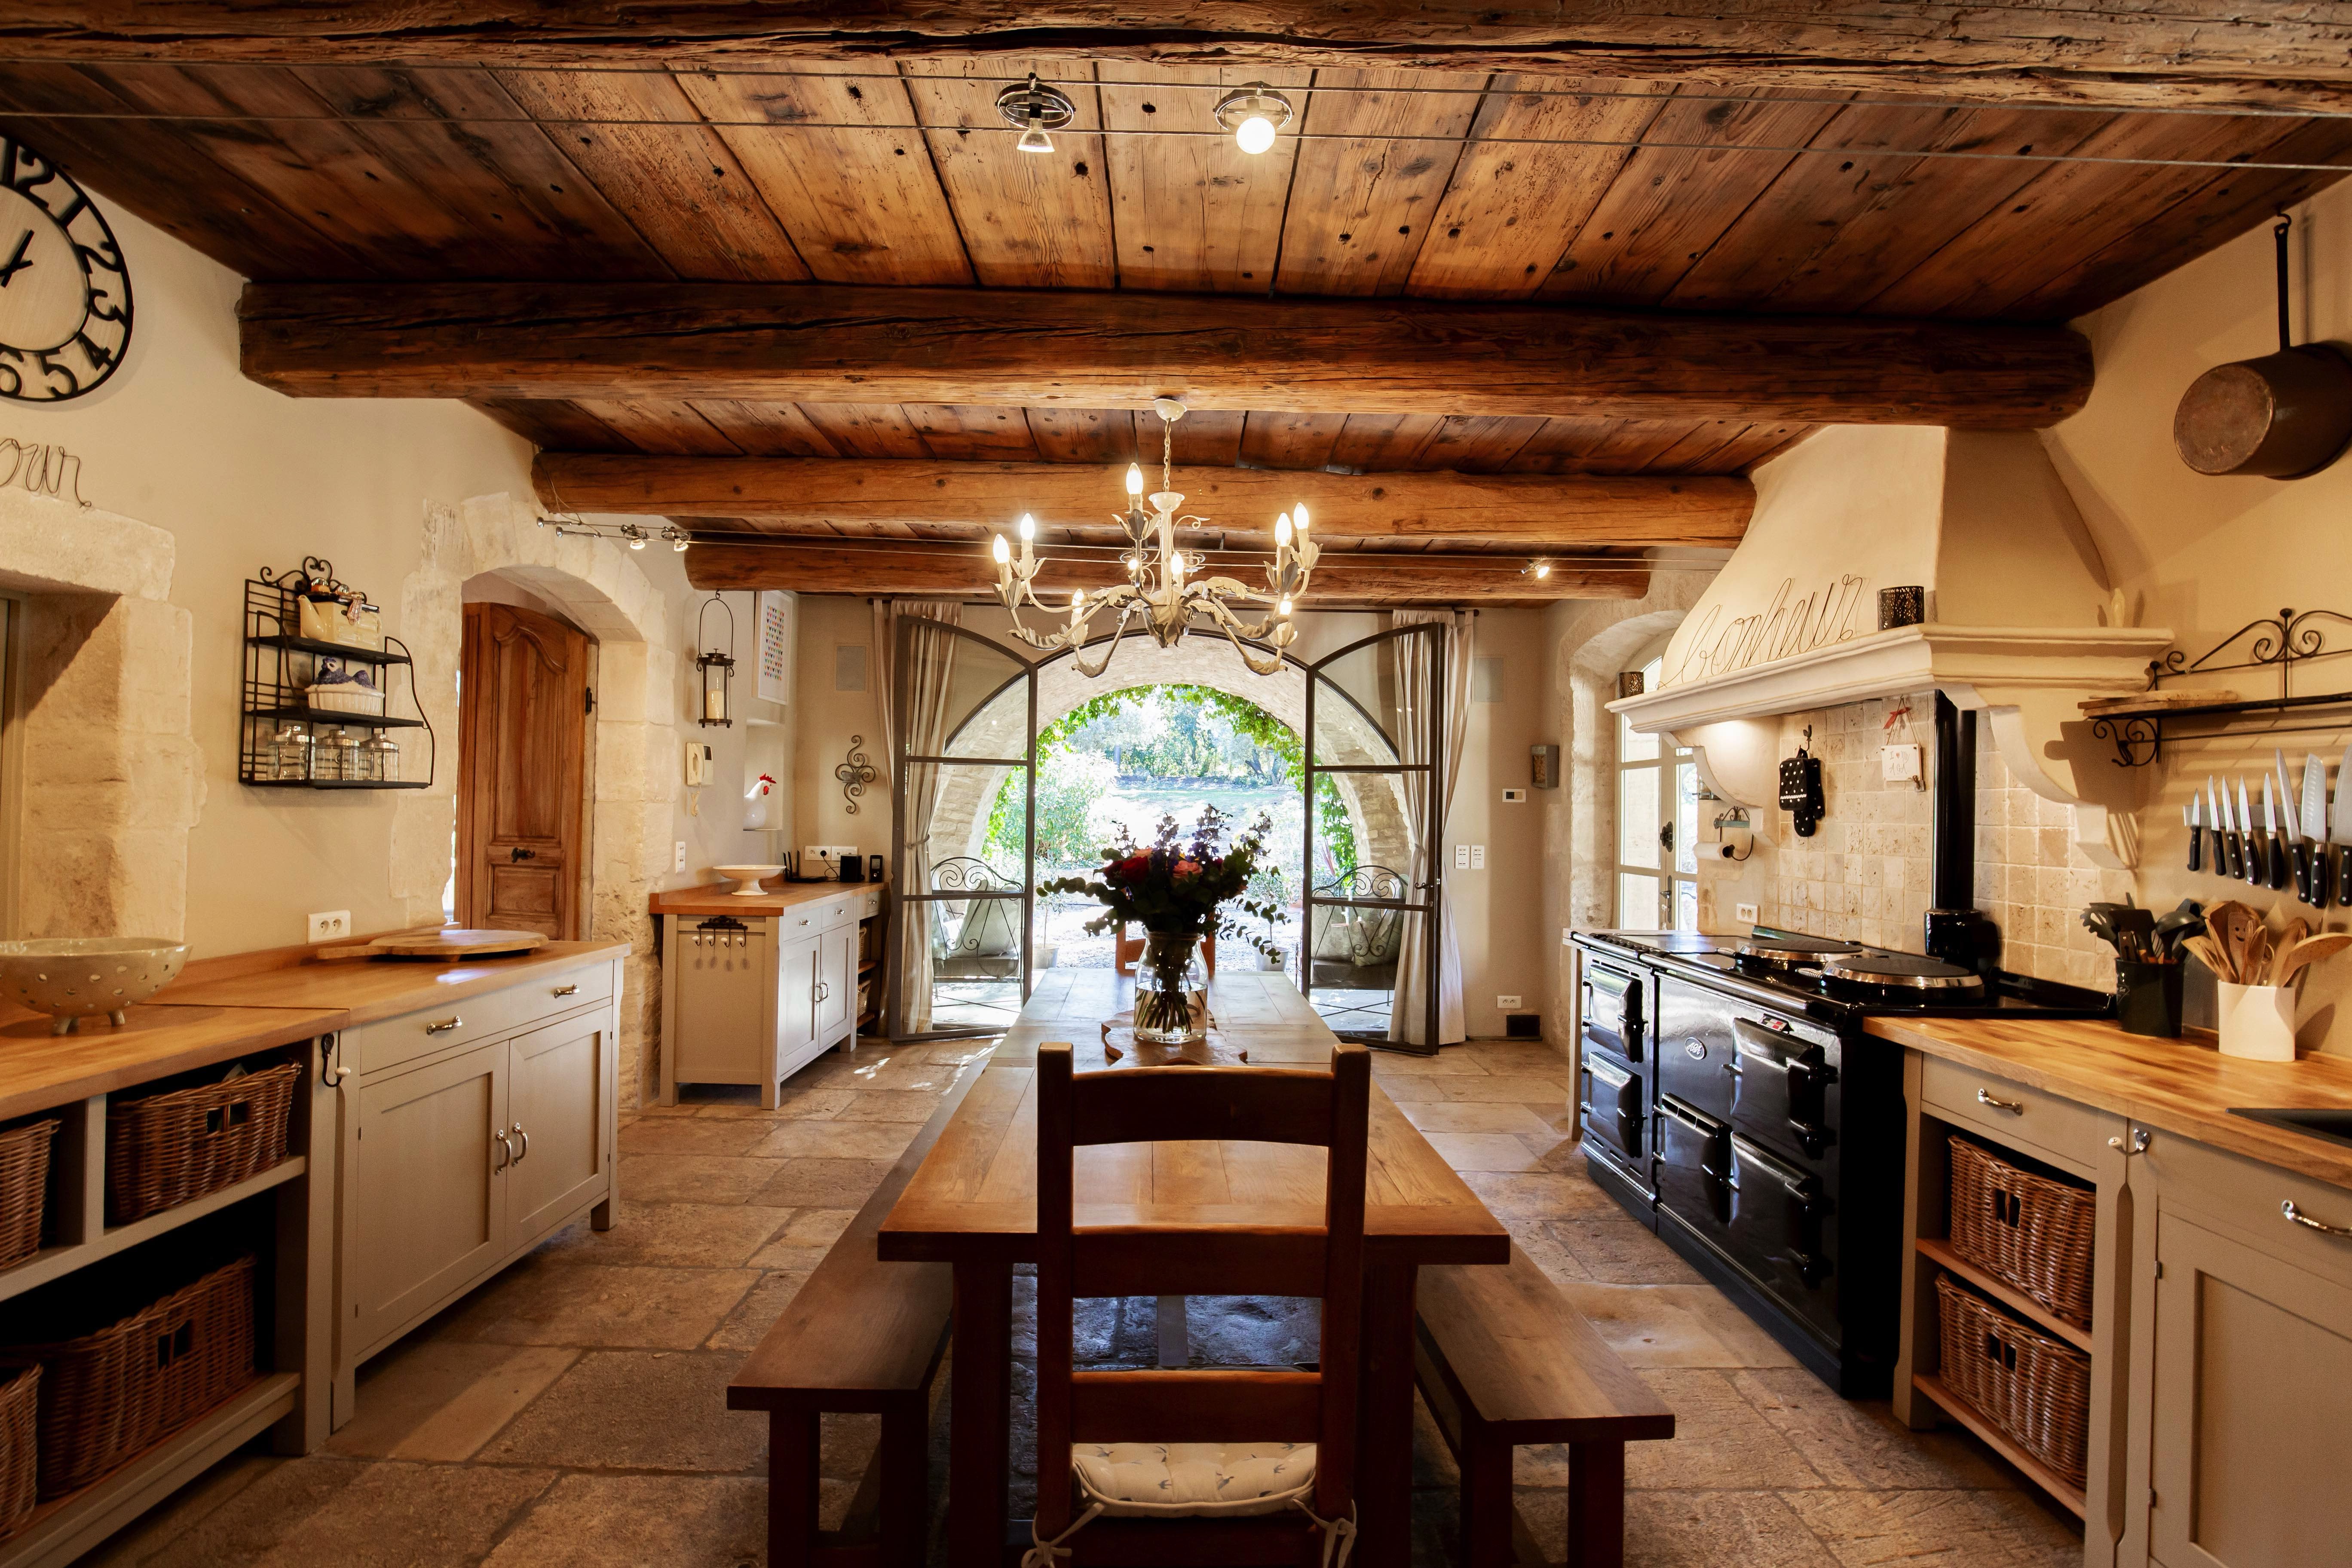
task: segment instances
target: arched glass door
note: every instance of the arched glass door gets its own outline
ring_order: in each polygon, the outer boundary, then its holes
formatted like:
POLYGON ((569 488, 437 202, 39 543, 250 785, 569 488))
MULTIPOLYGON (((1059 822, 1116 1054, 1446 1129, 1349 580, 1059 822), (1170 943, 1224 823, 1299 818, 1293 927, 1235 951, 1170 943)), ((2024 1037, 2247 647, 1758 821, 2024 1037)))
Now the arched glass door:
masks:
POLYGON ((890 1038, 900 1041, 998 1033, 1013 1022, 1030 990, 1034 798, 1035 671, 1032 666, 997 643, 959 626, 903 616, 896 625, 892 690, 897 845, 887 1018, 890 1038), (985 844, 992 810, 1001 805, 1020 814, 1019 856, 989 855, 985 844))
POLYGON ((1438 1050, 1441 787, 1445 627, 1433 624, 1398 627, 1348 646, 1308 667, 1306 760, 1307 879, 1301 979, 1310 1004, 1341 1037, 1425 1055, 1438 1050), (1320 783, 1328 777, 1337 805, 1324 804, 1320 783))

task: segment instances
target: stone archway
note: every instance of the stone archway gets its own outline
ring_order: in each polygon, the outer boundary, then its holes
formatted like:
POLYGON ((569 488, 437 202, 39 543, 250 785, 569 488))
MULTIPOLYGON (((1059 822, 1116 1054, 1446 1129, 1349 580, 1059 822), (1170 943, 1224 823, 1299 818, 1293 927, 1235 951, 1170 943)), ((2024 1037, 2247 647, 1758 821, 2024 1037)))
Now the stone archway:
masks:
MULTIPOLYGON (((464 583, 477 574, 494 572, 551 602, 599 641, 593 736, 589 932, 594 939, 632 942, 624 968, 620 1079, 624 1106, 639 1104, 657 1068, 659 971, 648 936, 646 905, 656 879, 668 868, 676 797, 679 665, 667 604, 625 552, 601 540, 562 535, 539 524, 536 506, 504 494, 427 506, 419 565, 401 584, 401 625, 414 658, 416 691, 455 734, 464 583)), ((430 789, 404 794, 398 803, 393 838, 392 894, 436 914, 451 870, 457 769, 442 769, 430 789)))

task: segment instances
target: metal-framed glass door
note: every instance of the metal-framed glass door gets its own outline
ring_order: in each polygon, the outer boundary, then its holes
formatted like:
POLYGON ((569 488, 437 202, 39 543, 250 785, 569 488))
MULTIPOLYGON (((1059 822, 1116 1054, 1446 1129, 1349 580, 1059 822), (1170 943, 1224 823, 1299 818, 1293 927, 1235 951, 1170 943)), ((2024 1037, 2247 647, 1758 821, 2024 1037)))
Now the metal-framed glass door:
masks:
POLYGON ((1424 1055, 1437 1052, 1441 897, 1442 779, 1445 626, 1432 624, 1397 627, 1349 645, 1307 666, 1305 760, 1307 881, 1301 982, 1310 1005, 1341 1037, 1424 1055), (1328 827, 1318 822, 1319 792, 1327 777, 1336 788, 1339 812, 1328 827))
POLYGON ((911 616, 896 622, 892 683, 893 787, 896 830, 886 1022, 892 1040, 909 1041, 1000 1033, 1015 1020, 1032 985, 1031 933, 1034 900, 1035 668, 995 641, 961 627, 911 616), (992 807, 1003 795, 1017 805, 1022 829, 1018 857, 988 858, 982 843, 992 807))

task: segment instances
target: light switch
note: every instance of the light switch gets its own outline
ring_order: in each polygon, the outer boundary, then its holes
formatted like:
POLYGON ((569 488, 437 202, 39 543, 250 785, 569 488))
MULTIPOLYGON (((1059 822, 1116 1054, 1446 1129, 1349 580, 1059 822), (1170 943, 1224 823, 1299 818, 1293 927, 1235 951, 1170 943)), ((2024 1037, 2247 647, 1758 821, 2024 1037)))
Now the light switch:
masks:
POLYGON ((1482 845, 1472 845, 1470 848, 1470 869, 1483 869, 1486 866, 1486 847, 1482 845))
POLYGON ((1471 849, 1467 844, 1456 844, 1454 847, 1454 865, 1456 869, 1468 869, 1471 865, 1471 849))
POLYGON ((674 858, 674 870, 682 871, 686 868, 687 858, 687 841, 680 840, 675 842, 674 858))
POLYGON ((1511 787, 1502 790, 1502 799, 1505 804, 1525 803, 1528 797, 1527 789, 1522 787, 1511 787))

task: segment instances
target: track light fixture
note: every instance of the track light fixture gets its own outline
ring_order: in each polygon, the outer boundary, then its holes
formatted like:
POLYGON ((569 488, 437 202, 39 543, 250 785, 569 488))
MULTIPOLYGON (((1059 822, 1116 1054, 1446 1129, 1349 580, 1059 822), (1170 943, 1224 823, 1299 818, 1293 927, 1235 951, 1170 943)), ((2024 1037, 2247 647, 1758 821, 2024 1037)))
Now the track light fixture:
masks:
POLYGON ((1213 111, 1220 125, 1234 133, 1241 152, 1255 155, 1267 152, 1275 142, 1276 131, 1293 118, 1293 108, 1287 97, 1260 82, 1252 82, 1220 98, 1213 111))
POLYGON ((1549 577, 1553 565, 1549 561, 1538 559, 1530 562, 1522 571, 1521 574, 1539 581, 1549 577))
POLYGON ((675 552, 684 552, 693 542, 690 533, 675 524, 667 524, 657 529, 649 529, 636 522, 614 523, 592 522, 574 514, 541 515, 536 520, 539 527, 553 529, 560 536, 608 539, 625 543, 631 550, 643 550, 656 538, 669 542, 675 552))
POLYGON ((1066 128, 1076 117, 1074 101, 1057 87, 1042 83, 1033 72, 1025 84, 1008 85, 998 93, 995 102, 998 112, 1008 123, 1023 131, 1016 147, 1025 153, 1051 153, 1055 148, 1047 132, 1066 128))

